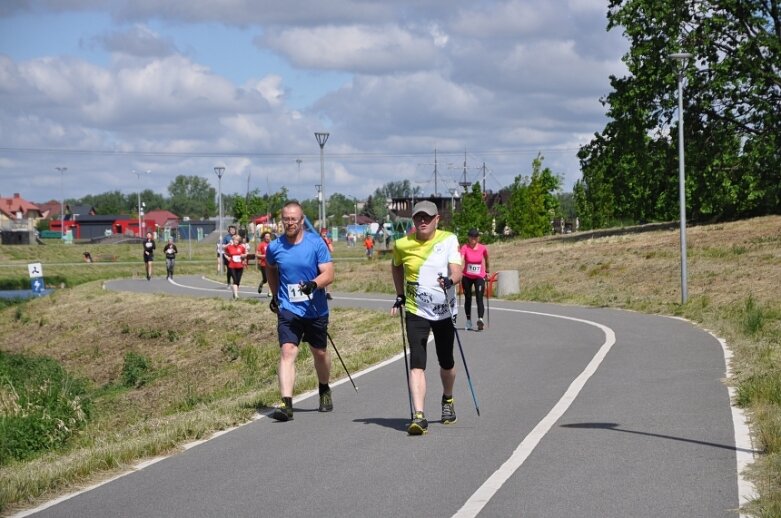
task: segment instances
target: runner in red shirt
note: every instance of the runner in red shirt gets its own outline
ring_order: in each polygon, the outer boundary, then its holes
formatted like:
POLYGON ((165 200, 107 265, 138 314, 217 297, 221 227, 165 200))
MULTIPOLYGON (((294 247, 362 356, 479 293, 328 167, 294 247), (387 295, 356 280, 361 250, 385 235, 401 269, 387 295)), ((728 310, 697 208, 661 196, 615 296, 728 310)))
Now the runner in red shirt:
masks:
POLYGON ((241 243, 241 236, 235 233, 232 237, 232 242, 224 247, 223 253, 228 265, 228 273, 231 279, 231 288, 233 292, 233 300, 238 299, 238 292, 243 271, 247 255, 246 247, 241 243))
MULTIPOLYGON (((256 248, 256 253, 257 267, 261 274, 261 281, 258 287, 258 294, 262 293, 263 286, 267 283, 266 266, 266 251, 271 240, 271 236, 270 232, 266 231, 261 234, 261 239, 256 248)), ((268 298, 272 296, 270 290, 267 294, 268 298)))

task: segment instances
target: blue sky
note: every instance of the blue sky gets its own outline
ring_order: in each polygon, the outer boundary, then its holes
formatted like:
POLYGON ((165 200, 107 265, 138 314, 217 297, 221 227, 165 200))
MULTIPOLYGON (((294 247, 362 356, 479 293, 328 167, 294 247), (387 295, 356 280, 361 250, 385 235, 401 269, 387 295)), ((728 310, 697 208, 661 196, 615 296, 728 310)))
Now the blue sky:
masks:
POLYGON ((620 58, 627 46, 618 31, 606 32, 606 2, 600 0, 412 1, 336 0, 326 3, 305 0, 293 4, 263 0, 172 0, 9 0, 0 9, 0 196, 18 192, 34 202, 117 190, 134 194, 140 185, 132 170, 152 170, 142 186, 166 194, 168 184, 179 174, 206 176, 216 187, 213 166, 224 165, 223 192, 245 192, 247 183, 263 192, 285 186, 295 198, 312 198, 320 179, 319 149, 312 132, 323 130, 332 132, 326 148, 326 195, 337 192, 363 199, 386 182, 408 179, 429 194, 433 191, 433 152, 438 149, 438 190, 444 195, 461 180, 466 152, 468 181, 479 181, 483 161, 487 167, 487 188, 497 190, 530 171, 532 159, 541 152, 547 166, 563 178, 566 190, 580 177, 576 153, 606 123, 599 99, 609 92, 609 76, 625 74, 620 58), (57 166, 69 167, 64 178, 55 170, 57 166))

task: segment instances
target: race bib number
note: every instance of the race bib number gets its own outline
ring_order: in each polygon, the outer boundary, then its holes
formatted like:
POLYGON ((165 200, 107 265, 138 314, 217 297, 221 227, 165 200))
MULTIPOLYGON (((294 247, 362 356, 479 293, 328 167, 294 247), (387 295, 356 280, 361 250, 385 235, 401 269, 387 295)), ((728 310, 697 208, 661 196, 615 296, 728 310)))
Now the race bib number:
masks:
POLYGON ((307 295, 302 292, 299 284, 288 284, 287 289, 288 297, 289 301, 295 303, 307 301, 308 299, 307 295))
POLYGON ((241 255, 233 255, 231 259, 232 259, 233 262, 238 263, 242 262, 241 255))
POLYGON ((468 264, 467 267, 467 272, 473 274, 480 274, 482 269, 482 264, 468 264))

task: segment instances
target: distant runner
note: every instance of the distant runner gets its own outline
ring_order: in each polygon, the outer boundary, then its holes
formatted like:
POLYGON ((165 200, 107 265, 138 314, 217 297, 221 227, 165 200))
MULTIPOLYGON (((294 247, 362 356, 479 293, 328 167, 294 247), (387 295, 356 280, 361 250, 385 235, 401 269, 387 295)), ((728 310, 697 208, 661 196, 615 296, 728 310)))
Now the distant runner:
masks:
POLYGON ((484 328, 484 305, 483 298, 485 290, 485 280, 489 267, 489 258, 487 248, 479 242, 479 231, 473 228, 468 231, 468 243, 461 247, 461 255, 464 262, 462 285, 464 296, 464 309, 466 320, 465 329, 469 330, 473 329, 471 317, 472 288, 475 288, 478 319, 477 324, 477 330, 481 332, 484 328))

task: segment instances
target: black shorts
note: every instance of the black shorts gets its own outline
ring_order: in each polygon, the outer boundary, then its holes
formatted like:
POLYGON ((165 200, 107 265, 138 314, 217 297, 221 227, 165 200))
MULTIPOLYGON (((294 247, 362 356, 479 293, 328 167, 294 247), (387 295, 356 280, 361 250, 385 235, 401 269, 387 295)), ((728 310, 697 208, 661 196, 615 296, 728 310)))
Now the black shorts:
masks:
POLYGON ((453 349, 455 334, 454 326, 450 318, 436 321, 432 321, 407 312, 405 320, 407 336, 410 347, 410 368, 425 369, 427 361, 427 345, 429 333, 433 333, 438 362, 441 368, 447 370, 452 369, 455 364, 453 353, 453 349))
POLYGON ((154 258, 154 255, 152 254, 146 255, 148 254, 144 254, 143 256, 144 262, 153 262, 154 258))
POLYGON ((278 336, 280 345, 287 343, 292 343, 298 346, 302 340, 315 349, 325 349, 327 345, 327 336, 328 316, 313 318, 304 318, 286 310, 280 309, 278 313, 278 325, 277 323, 278 336))
POLYGON ((243 273, 243 268, 229 268, 228 271, 229 275, 230 275, 232 280, 235 285, 239 286, 240 284, 243 273))

